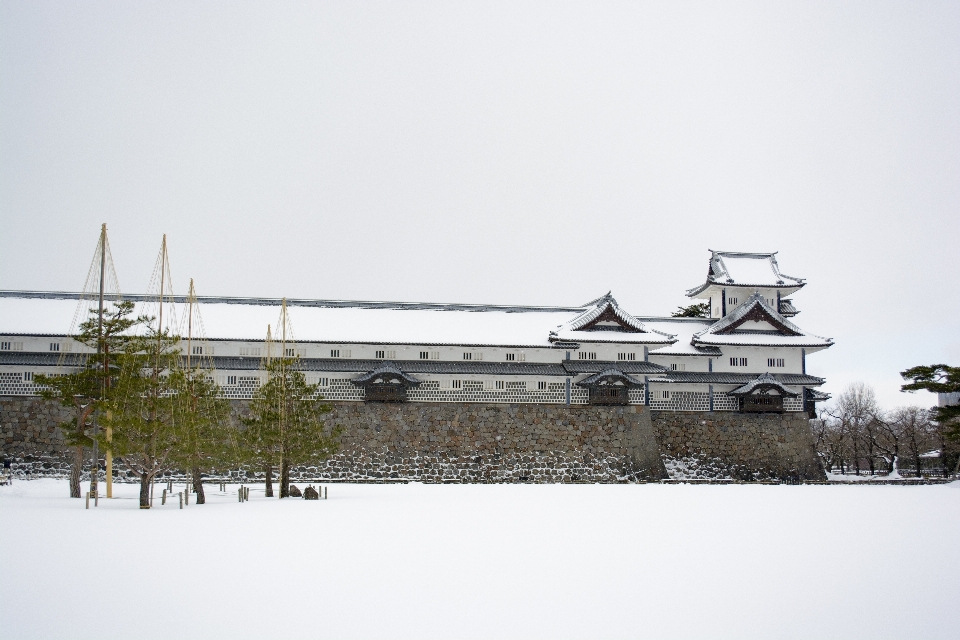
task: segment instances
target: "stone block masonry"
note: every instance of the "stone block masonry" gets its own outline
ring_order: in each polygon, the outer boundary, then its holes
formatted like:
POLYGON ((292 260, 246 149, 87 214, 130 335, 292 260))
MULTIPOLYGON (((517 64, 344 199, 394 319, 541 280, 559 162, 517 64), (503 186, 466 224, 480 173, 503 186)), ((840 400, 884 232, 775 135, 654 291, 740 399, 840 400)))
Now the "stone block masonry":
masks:
POLYGON ((350 481, 401 479, 434 482, 618 482, 658 480, 667 477, 651 427, 649 411, 643 407, 602 407, 519 404, 371 404, 339 403, 328 417, 328 422, 344 428, 340 452, 313 471, 320 477, 350 481))
MULTIPOLYGON (((695 412, 658 412, 642 406, 603 407, 544 404, 420 403, 393 404, 334 402, 326 423, 343 427, 340 453, 317 465, 294 470, 293 478, 361 482, 408 481, 437 482, 627 482, 656 481, 670 477, 728 477, 745 480, 819 480, 825 478, 816 460, 811 433, 805 416, 695 412)), ((1 397, 0 402, 0 431, 3 435, 3 458, 13 461, 22 474, 60 475, 66 471, 68 458, 57 425, 70 417, 69 411, 37 397, 1 397)), ((235 424, 247 409, 247 401, 234 400, 232 416, 235 424)), ((228 474, 240 479, 259 476, 259 469, 228 474)))
POLYGON ((818 459, 807 415, 798 413, 770 414, 717 413, 652 411, 652 423, 662 456, 673 477, 704 478, 729 478, 743 481, 776 479, 788 481, 827 480, 818 459))

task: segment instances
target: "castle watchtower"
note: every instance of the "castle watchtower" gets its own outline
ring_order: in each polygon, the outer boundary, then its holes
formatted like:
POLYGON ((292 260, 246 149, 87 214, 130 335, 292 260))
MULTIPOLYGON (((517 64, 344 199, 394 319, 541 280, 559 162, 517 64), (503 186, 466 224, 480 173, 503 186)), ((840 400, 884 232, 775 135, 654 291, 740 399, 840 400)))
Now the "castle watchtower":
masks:
POLYGON ((743 304, 755 293, 759 293, 766 303, 783 316, 792 317, 799 313, 787 297, 805 285, 804 279, 788 276, 780 272, 775 253, 752 253, 711 251, 706 283, 687 291, 687 297, 709 301, 711 318, 723 318, 743 304))

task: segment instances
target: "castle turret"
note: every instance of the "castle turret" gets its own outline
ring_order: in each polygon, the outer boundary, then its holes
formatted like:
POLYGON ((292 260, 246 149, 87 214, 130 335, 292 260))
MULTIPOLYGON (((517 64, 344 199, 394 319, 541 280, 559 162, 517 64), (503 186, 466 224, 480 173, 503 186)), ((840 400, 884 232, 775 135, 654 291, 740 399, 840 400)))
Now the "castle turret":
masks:
POLYGON ((805 285, 804 279, 788 276, 780 272, 775 253, 749 253, 714 251, 712 249, 706 283, 687 291, 687 296, 691 298, 709 300, 711 318, 722 318, 733 312, 755 294, 759 294, 767 304, 784 316, 791 317, 799 313, 787 297, 805 285))

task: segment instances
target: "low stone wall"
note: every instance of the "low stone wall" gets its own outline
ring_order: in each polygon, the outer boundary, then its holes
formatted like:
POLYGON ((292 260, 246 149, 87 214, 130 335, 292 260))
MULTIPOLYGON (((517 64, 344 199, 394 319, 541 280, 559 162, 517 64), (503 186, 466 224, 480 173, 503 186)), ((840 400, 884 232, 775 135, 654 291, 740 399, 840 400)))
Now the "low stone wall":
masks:
POLYGON ((661 449, 662 455, 671 477, 702 478, 728 478, 747 481, 773 479, 790 481, 813 480, 826 480, 826 476, 818 461, 813 437, 806 414, 748 414, 721 412, 677 412, 655 411, 651 415, 654 432, 661 449))
MULTIPOLYGON (((620 482, 655 481, 669 477, 804 480, 825 479, 815 456, 812 437, 805 416, 652 411, 642 406, 608 407, 520 404, 389 404, 338 402, 326 420, 343 428, 339 453, 320 464, 294 470, 295 479, 367 482, 401 481, 446 482, 620 482)), ((13 461, 18 475, 63 475, 69 467, 69 452, 64 449, 57 424, 69 419, 70 411, 36 397, 0 397, 0 431, 3 435, 3 458, 13 461)), ((247 410, 247 401, 232 401, 234 422, 247 410)), ((260 477, 259 469, 228 474, 236 480, 260 477)))

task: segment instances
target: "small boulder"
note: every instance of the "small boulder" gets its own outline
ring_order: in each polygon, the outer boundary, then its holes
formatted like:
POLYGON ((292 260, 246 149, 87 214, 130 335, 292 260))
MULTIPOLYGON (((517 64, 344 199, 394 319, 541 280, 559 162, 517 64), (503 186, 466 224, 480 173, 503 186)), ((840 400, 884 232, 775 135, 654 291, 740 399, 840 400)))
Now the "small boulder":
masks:
POLYGON ((289 497, 302 497, 302 493, 296 485, 289 485, 289 497))
POLYGON ((310 484, 303 492, 303 498, 306 500, 319 500, 319 494, 317 490, 310 484))

